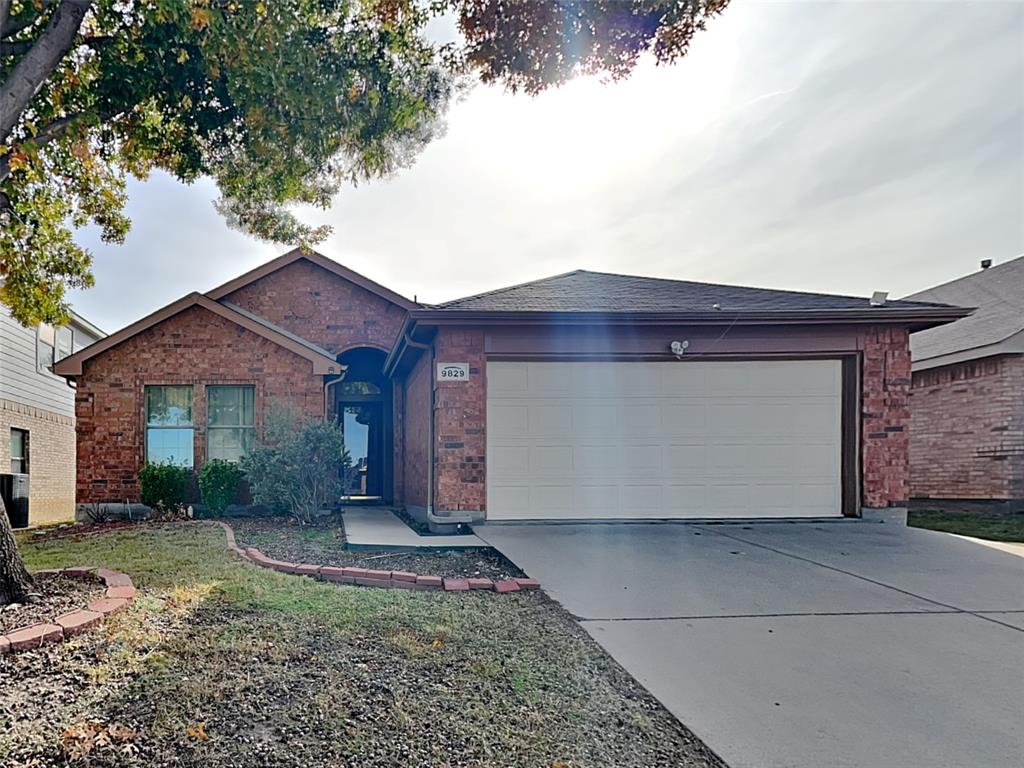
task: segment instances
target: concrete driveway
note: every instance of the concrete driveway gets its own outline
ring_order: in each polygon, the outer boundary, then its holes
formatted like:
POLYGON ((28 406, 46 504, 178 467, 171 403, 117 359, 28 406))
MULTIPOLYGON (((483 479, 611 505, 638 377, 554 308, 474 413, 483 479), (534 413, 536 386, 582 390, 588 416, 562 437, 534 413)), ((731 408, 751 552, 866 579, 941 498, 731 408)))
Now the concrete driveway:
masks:
POLYGON ((1024 558, 944 534, 869 521, 836 521, 823 523, 507 525, 480 526, 477 534, 542 583, 547 592, 578 617, 585 629, 670 710, 734 768, 998 768, 1024 765, 1024 558))

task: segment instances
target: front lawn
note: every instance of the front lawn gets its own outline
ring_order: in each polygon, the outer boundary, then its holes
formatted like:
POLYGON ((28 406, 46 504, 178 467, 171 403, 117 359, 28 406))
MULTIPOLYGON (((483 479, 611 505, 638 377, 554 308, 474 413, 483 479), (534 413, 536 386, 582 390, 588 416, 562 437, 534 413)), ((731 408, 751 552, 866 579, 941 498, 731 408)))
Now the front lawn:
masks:
POLYGON ((908 525, 917 527, 1004 542, 1024 542, 1024 513, 1006 514, 992 514, 930 510, 911 510, 908 515, 908 525))
POLYGON ((598 766, 723 766, 717 759, 616 664, 544 593, 434 593, 339 586, 260 569, 226 551, 223 531, 213 526, 146 526, 78 539, 21 540, 30 569, 76 565, 102 565, 129 573, 141 591, 131 609, 72 641, 0 658, 0 753, 10 767, 55 765, 187 767, 272 766, 314 768, 325 766, 520 766, 534 768, 598 766))

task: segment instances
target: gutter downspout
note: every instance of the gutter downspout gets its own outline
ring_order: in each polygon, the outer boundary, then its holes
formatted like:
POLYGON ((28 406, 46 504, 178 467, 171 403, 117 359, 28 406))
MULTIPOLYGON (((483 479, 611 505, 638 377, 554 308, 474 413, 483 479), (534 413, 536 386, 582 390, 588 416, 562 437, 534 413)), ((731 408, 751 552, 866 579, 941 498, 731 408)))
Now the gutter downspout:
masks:
POLYGON ((325 383, 324 390, 324 421, 327 421, 328 418, 331 399, 327 396, 332 387, 341 382, 345 376, 343 374, 336 379, 325 383))
MULTIPOLYGON (((402 337, 406 345, 430 353, 430 363, 428 373, 430 377, 431 387, 427 455, 428 478, 426 512, 428 524, 445 525, 451 525, 473 522, 472 516, 467 514, 439 517, 434 514, 433 508, 434 504, 436 476, 434 458, 435 415, 436 399, 435 352, 434 345, 414 341, 407 331, 402 337)), ((407 401, 403 399, 403 407, 407 407, 407 401)))

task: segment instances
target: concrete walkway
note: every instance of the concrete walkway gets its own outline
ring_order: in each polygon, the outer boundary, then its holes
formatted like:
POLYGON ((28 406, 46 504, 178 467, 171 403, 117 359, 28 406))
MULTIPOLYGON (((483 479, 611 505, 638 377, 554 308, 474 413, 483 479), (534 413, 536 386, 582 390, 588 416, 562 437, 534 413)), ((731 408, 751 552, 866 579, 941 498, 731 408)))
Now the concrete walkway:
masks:
POLYGON ((545 585, 545 590, 579 618, 584 628, 679 718, 734 768, 1001 768, 1024 763, 1024 559, 946 534, 876 523, 841 520, 833 523, 566 525, 479 526, 476 533, 545 585))
POLYGON ((348 547, 352 549, 388 551, 436 550, 487 547, 485 543, 475 535, 421 535, 407 525, 386 507, 345 507, 342 518, 348 547))

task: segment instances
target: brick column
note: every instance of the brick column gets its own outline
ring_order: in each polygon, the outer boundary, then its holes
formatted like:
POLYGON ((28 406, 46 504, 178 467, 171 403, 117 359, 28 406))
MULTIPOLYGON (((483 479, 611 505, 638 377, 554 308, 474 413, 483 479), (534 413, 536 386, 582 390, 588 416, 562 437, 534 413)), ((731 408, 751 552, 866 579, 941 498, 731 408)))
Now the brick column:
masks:
POLYGON ((910 419, 909 399, 911 372, 908 331, 904 328, 875 327, 867 329, 863 341, 861 442, 863 467, 862 504, 869 509, 905 505, 909 497, 909 477, 908 434, 910 419))
MULTIPOLYGON (((435 406, 435 444, 434 457, 437 487, 433 506, 436 514, 459 511, 482 512, 486 506, 485 471, 485 448, 486 388, 484 342, 484 332, 480 329, 440 328, 435 341, 437 362, 468 362, 470 367, 470 380, 466 382, 438 382, 435 406)), ((433 378, 437 374, 432 370, 429 375, 433 378)))

